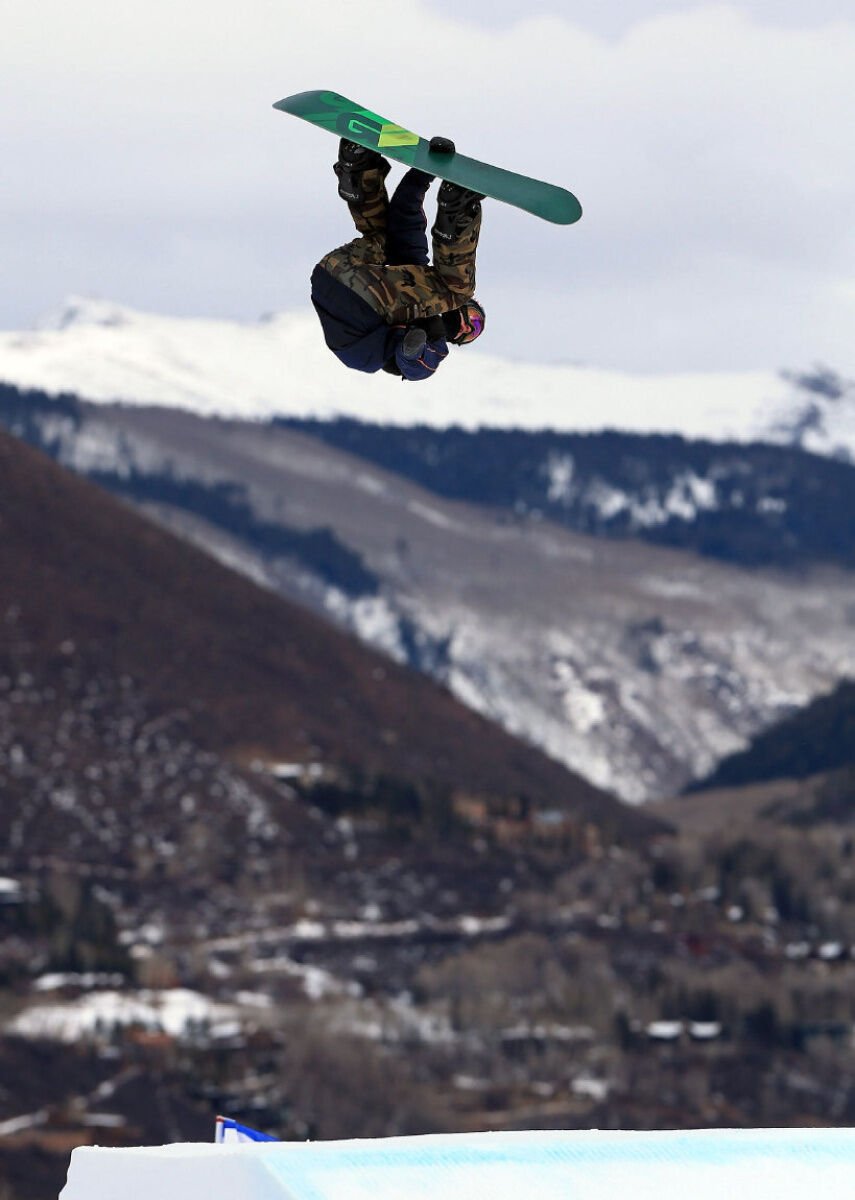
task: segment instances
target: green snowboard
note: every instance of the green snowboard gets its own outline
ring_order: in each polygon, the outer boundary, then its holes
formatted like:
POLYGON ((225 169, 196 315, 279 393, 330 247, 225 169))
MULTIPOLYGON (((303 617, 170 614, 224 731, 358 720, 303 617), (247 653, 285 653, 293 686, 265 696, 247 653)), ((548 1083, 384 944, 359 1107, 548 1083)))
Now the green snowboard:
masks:
POLYGON ((484 163, 455 152, 450 153, 431 150, 430 142, 331 91, 306 91, 280 100, 273 106, 368 148, 380 151, 385 156, 524 210, 556 224, 571 224, 582 216, 582 208, 576 197, 565 189, 484 163))

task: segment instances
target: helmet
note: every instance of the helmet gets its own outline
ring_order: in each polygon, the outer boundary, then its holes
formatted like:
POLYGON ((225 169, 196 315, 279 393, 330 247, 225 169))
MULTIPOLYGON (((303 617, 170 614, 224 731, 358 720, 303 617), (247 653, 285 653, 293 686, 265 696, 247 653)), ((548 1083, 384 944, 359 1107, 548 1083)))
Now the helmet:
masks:
POLYGON ((445 324, 447 340, 456 345, 462 345, 470 343, 477 339, 484 330, 485 320, 485 313, 483 308, 477 300, 473 299, 467 301, 458 308, 442 315, 445 324))

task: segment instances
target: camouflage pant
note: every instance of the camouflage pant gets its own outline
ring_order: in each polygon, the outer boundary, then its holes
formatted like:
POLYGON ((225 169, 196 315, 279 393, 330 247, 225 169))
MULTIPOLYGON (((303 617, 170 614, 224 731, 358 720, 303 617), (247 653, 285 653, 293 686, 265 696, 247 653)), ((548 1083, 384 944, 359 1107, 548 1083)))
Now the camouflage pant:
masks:
POLYGON ((481 213, 459 239, 447 245, 433 238, 433 265, 389 265, 386 261, 386 225, 389 202, 383 175, 378 171, 365 171, 363 178, 367 199, 360 205, 349 204, 351 215, 361 236, 325 256, 320 265, 371 305, 390 324, 405 324, 455 309, 475 294, 475 259, 481 221, 481 213))

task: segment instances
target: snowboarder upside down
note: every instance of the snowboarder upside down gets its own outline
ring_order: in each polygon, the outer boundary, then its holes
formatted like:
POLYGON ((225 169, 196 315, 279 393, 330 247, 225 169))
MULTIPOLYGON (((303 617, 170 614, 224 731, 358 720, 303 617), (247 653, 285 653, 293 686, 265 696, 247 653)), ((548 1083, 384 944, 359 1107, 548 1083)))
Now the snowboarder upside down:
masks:
POLYGON ((383 370, 409 380, 429 379, 448 354, 448 343, 461 346, 475 340, 484 329, 485 311, 474 298, 476 253, 481 221, 481 195, 446 181, 439 187, 436 221, 432 229, 433 266, 429 265, 424 198, 434 177, 414 168, 406 172, 390 202, 384 181, 391 165, 378 153, 342 138, 335 170, 339 183, 339 195, 346 200, 360 236, 323 257, 311 276, 312 301, 320 319, 327 345, 345 366, 368 373, 383 370))

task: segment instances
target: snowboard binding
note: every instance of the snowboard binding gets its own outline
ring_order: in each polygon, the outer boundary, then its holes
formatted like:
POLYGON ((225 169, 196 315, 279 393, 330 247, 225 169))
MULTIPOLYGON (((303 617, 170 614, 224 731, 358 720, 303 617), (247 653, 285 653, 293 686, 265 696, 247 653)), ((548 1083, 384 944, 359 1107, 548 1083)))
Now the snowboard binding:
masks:
POLYGON ((483 194, 470 190, 446 180, 440 186, 437 198, 437 216, 432 231, 433 237, 449 245, 463 236, 476 220, 481 212, 480 201, 484 198, 483 194))
POLYGON ((381 172, 381 180, 389 171, 392 165, 377 152, 346 139, 341 139, 339 149, 339 157, 333 169, 338 179, 338 195, 351 204, 361 205, 366 200, 366 192, 363 177, 366 171, 376 170, 381 172))

